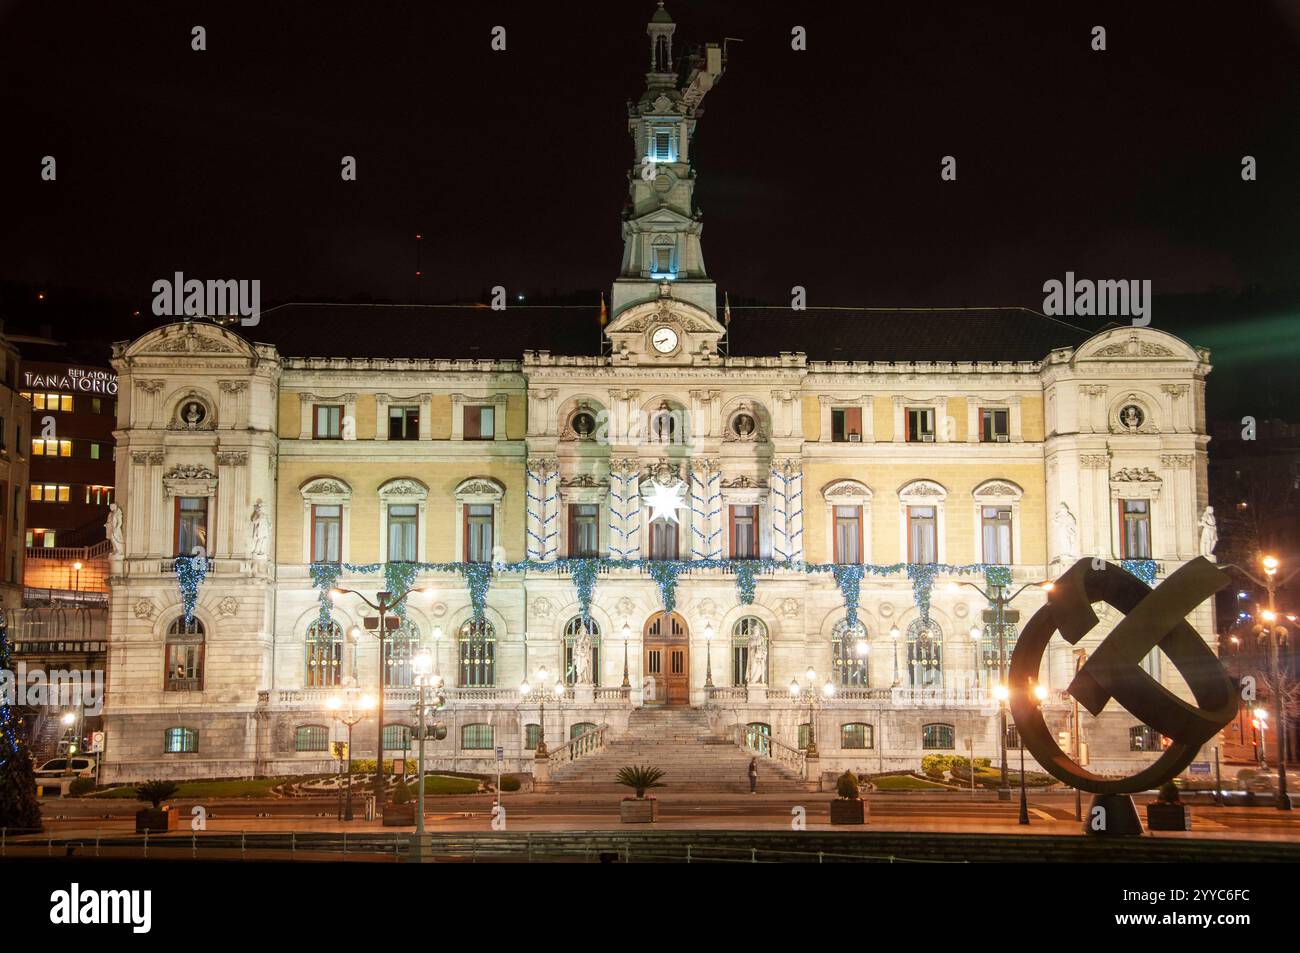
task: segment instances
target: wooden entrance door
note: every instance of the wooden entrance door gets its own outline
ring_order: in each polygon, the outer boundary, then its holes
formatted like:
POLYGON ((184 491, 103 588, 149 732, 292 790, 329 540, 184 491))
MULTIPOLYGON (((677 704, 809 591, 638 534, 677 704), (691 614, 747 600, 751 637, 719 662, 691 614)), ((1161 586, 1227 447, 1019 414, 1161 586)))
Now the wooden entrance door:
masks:
POLYGON ((644 654, 644 705, 688 706, 689 702, 689 655, 688 632, 684 619, 676 613, 659 613, 649 619, 643 632, 644 654))

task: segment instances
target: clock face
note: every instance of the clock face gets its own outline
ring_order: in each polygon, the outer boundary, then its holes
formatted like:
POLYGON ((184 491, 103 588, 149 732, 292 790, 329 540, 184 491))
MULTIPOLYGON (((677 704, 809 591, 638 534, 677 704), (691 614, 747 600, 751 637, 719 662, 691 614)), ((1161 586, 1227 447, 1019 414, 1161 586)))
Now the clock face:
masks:
POLYGON ((677 347, 678 335, 674 329, 669 327, 661 327, 652 331, 651 342, 654 349, 660 353, 669 353, 677 347))

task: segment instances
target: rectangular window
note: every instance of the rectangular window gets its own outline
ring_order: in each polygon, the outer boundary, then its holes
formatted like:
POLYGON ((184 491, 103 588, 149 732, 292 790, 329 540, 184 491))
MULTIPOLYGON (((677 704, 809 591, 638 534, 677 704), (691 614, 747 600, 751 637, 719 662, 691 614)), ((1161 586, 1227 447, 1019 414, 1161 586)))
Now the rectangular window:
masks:
POLYGON ((462 750, 489 750, 494 749, 493 726, 489 724, 470 724, 462 726, 462 750))
POLYGON ((72 457, 72 440, 63 440, 35 438, 32 442, 32 456, 49 456, 72 457))
POLYGON ((33 407, 37 410, 72 412, 72 395, 52 394, 33 394, 33 407))
POLYGON ((841 749, 870 749, 874 746, 873 731, 873 726, 859 723, 842 725, 841 749))
POLYGON ((661 518, 650 523, 650 560, 678 560, 678 524, 669 519, 661 518))
POLYGON ((1012 565, 1012 512, 1010 507, 994 506, 983 506, 981 510, 982 520, 983 562, 998 565, 1012 565))
POLYGON ((339 405, 314 405, 314 419, 313 438, 318 439, 341 439, 341 423, 343 407, 339 405))
POLYGON ((569 553, 571 558, 592 558, 599 556, 598 527, 599 504, 571 504, 569 508, 569 553))
POLYGON ((860 442, 862 431, 860 407, 852 407, 848 408, 835 408, 831 410, 832 426, 832 442, 860 442))
POLYGON ((204 644, 192 642, 168 642, 167 647, 167 676, 165 691, 202 691, 203 661, 204 644))
POLYGON ((861 508, 857 506, 834 506, 835 544, 834 562, 838 564, 857 564, 862 562, 862 531, 861 508))
POLYGON ((91 397, 91 413, 99 414, 103 412, 102 403, 103 405, 102 399, 97 397, 91 397))
POLYGON ((981 441, 986 442, 1009 442, 1009 411, 1005 409, 985 409, 980 410, 981 418, 981 441))
POLYGON ((758 520, 758 507, 754 505, 734 505, 730 507, 731 539, 731 559, 759 559, 758 520))
POLYGON ((393 440, 419 440, 419 406, 395 406, 389 408, 389 428, 388 439, 393 440))
POLYGON ((30 497, 32 501, 52 503, 65 503, 70 502, 70 485, 42 484, 32 484, 30 490, 30 497))
POLYGON ((1158 752, 1163 749, 1162 736, 1152 728, 1144 725, 1140 725, 1130 728, 1130 750, 1137 752, 1147 751, 1152 752, 1158 752))
POLYGON ((673 250, 671 246, 657 246, 653 248, 654 256, 654 273, 658 275, 667 275, 672 274, 672 258, 673 250))
POLYGON ((476 563, 488 563, 492 561, 493 541, 493 526, 494 508, 492 504, 465 504, 465 561, 476 563))
POLYGON ((495 407, 491 405, 477 405, 464 407, 464 440, 492 440, 495 436, 495 407))
POLYGON ((394 504, 388 506, 388 562, 413 562, 417 560, 418 505, 408 504, 394 504))
POLYGON ((934 419, 934 410, 929 408, 921 409, 910 409, 906 410, 907 418, 907 442, 934 442, 935 438, 934 419))
POLYGON ((342 514, 342 505, 312 505, 312 558, 314 562, 336 563, 341 561, 342 514))
POLYGON ((101 444, 93 442, 90 445, 90 458, 93 460, 97 460, 101 459, 101 444))
POLYGON ((922 749, 933 750, 952 750, 955 746, 955 733, 953 725, 941 724, 923 725, 922 749))
POLYGON ((176 531, 175 535, 176 551, 177 555, 191 555, 197 546, 207 550, 207 531, 208 497, 179 497, 176 501, 176 531))
POLYGON ((165 732, 164 753, 197 753, 197 746, 198 730, 180 727, 168 728, 165 732))
POLYGON ((1122 557, 1126 559, 1150 559, 1152 550, 1151 541, 1150 504, 1148 500, 1120 500, 1120 510, 1122 541, 1122 557))
POLYGON ((673 140, 674 140, 673 128, 669 126, 658 126, 653 129, 652 138, 652 155, 655 160, 664 162, 672 161, 673 140))
POLYGON ((937 550, 937 525, 936 508, 931 506, 909 506, 907 510, 909 562, 916 563, 934 563, 938 561, 937 550))

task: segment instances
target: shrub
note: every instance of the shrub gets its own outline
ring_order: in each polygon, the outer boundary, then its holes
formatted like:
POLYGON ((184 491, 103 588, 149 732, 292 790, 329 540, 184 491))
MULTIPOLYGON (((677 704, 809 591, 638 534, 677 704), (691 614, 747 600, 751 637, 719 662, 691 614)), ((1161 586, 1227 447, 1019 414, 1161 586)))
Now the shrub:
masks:
POLYGON ((941 779, 952 766, 955 758, 950 755, 923 755, 921 764, 922 772, 928 776, 934 778, 941 779))
POLYGON ((617 783, 633 788, 638 799, 644 798, 646 789, 665 786, 658 781, 664 776, 664 772, 656 767, 644 766, 624 766, 618 773, 616 777, 617 783))
POLYGON ((838 777, 836 789, 838 796, 845 799, 860 799, 860 790, 857 778, 851 771, 846 771, 838 777))
POLYGON ((1158 797, 1159 801, 1163 803, 1175 804, 1179 802, 1179 790, 1177 785, 1172 780, 1166 782, 1159 788, 1158 797))
POLYGON ((503 792, 515 792, 521 790, 521 781, 517 776, 507 775, 501 778, 500 789, 503 792))
POLYGON ((96 781, 92 778, 76 778, 71 783, 69 787, 69 795, 77 797, 84 796, 94 790, 96 781))
POLYGON ((397 784, 392 792, 391 801, 394 805, 405 805, 410 803, 412 799, 411 791, 404 780, 400 780, 397 784))
POLYGON ((159 809, 162 802, 174 796, 179 788, 174 782, 162 780, 151 780, 135 787, 138 800, 150 802, 155 810, 159 809))

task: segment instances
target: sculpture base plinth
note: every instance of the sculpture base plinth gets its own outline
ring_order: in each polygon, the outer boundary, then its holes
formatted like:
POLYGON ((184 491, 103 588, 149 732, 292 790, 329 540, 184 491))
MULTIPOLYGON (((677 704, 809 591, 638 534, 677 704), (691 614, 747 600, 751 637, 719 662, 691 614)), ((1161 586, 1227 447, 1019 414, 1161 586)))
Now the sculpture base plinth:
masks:
POLYGON ((1102 836, 1136 836, 1145 833, 1134 803, 1130 795, 1108 795, 1102 794, 1094 796, 1087 814, 1083 822, 1083 830, 1085 834, 1102 836))

